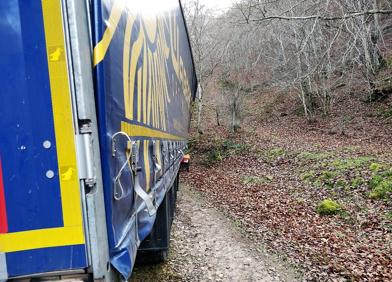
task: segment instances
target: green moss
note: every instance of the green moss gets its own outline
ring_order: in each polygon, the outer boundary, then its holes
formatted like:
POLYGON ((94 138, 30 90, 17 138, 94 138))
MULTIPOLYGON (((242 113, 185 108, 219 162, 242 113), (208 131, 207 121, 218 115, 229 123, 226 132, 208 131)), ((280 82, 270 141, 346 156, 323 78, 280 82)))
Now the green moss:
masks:
POLYGON ((364 194, 372 199, 381 200, 389 200, 392 193, 392 168, 390 164, 378 161, 375 157, 371 156, 350 157, 336 158, 331 159, 329 153, 303 152, 297 155, 297 159, 314 160, 311 164, 307 163, 307 167, 303 166, 302 172, 300 175, 300 179, 309 183, 314 187, 330 189, 329 194, 335 191, 345 195, 349 195, 351 189, 357 189, 361 188, 359 192, 363 192, 364 194), (362 191, 367 187, 368 191, 362 191))
POLYGON ((388 119, 392 118, 392 108, 388 109, 385 109, 380 111, 379 114, 382 117, 386 119, 388 119))
POLYGON ((389 195, 392 194, 392 172, 391 168, 384 164, 372 163, 370 167, 372 174, 369 180, 368 185, 371 190, 369 194, 369 198, 377 200, 385 199, 389 199, 389 195))
POLYGON ((384 166, 378 163, 371 163, 369 167, 370 170, 374 172, 380 171, 383 167, 384 166))
POLYGON ((373 189, 369 194, 369 198, 377 200, 383 199, 387 199, 389 194, 392 193, 392 180, 382 180, 378 185, 373 188, 373 189))
POLYGON ((376 187, 373 191, 369 193, 369 198, 376 200, 379 200, 384 198, 386 194, 386 191, 380 187, 376 187))
POLYGON ((222 151, 227 152, 228 154, 235 155, 239 155, 248 152, 251 148, 251 146, 247 144, 241 143, 236 143, 233 141, 228 139, 228 140, 223 141, 222 146, 221 144, 222 151))
POLYGON ((310 171, 308 171, 301 174, 300 178, 305 181, 313 181, 315 176, 315 172, 312 170, 310 171))
POLYGON ((385 219, 386 219, 390 221, 392 221, 392 211, 389 211, 384 214, 385 219))
POLYGON ((310 160, 314 161, 326 159, 332 156, 332 154, 327 152, 308 152, 307 151, 299 153, 297 157, 302 160, 310 160))
POLYGON ((250 185, 255 184, 253 185, 269 183, 273 180, 273 177, 268 175, 266 176, 243 176, 241 179, 243 184, 246 185, 250 185))
POLYGON ((274 161, 279 157, 286 155, 286 151, 282 148, 274 147, 264 150, 260 151, 261 158, 265 161, 269 163, 270 163, 274 161))
POLYGON ((376 174, 372 176, 369 181, 369 188, 372 189, 376 188, 383 180, 383 177, 381 175, 377 174, 376 174))
POLYGON ((351 187, 353 188, 357 188, 361 186, 364 182, 363 178, 359 177, 354 178, 351 182, 351 187))
POLYGON ((391 69, 392 69, 392 57, 385 59, 387 67, 391 69))
POLYGON ((344 147, 342 151, 344 152, 351 153, 356 151, 359 147, 357 146, 348 146, 344 147))
POLYGON ((224 140, 220 139, 216 139, 211 142, 212 144, 207 153, 205 154, 203 163, 207 166, 211 166, 227 157, 231 155, 238 155, 247 153, 251 150, 251 146, 247 144, 237 143, 233 141, 228 139, 224 140))
POLYGON ((333 168, 337 170, 344 171, 352 169, 355 169, 362 168, 370 163, 373 159, 372 157, 359 157, 357 158, 337 159, 333 161, 330 165, 333 168))
POLYGON ((274 157, 276 157, 284 155, 285 153, 284 149, 280 148, 274 148, 270 150, 269 149, 268 154, 274 157))
POLYGON ((212 162, 221 161, 223 159, 222 152, 219 150, 216 149, 211 151, 207 154, 207 159, 212 162))
POLYGON ((343 206, 340 204, 336 202, 331 199, 325 199, 319 203, 316 208, 316 212, 321 215, 333 215, 338 213, 344 210, 343 206))
POLYGON ((333 171, 322 171, 319 177, 322 180, 331 180, 335 178, 338 174, 337 172, 333 171))
POLYGON ((325 186, 328 188, 333 188, 335 185, 335 179, 338 175, 338 173, 334 171, 322 171, 318 178, 318 180, 321 185, 321 186, 325 186))
POLYGON ((342 188, 347 188, 347 184, 345 180, 341 179, 338 179, 335 184, 334 186, 342 188))

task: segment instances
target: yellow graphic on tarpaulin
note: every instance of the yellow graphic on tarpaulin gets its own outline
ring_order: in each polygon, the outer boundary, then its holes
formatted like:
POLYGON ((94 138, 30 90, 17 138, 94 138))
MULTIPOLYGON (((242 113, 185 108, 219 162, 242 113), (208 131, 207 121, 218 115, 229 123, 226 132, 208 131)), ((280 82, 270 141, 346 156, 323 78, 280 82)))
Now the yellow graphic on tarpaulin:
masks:
POLYGON ((42 6, 44 25, 47 57, 49 70, 50 85, 56 142, 56 147, 59 171, 60 190, 61 194, 62 210, 64 226, 62 227, 41 229, 10 233, 0 234, 0 252, 11 252, 43 248, 84 244, 85 240, 84 237, 80 190, 77 174, 76 150, 75 146, 72 109, 67 64, 65 58, 65 47, 61 7, 61 0, 42 0, 42 6))
MULTIPOLYGON (((167 114, 171 101, 170 96, 182 96, 186 99, 176 111, 183 111, 178 115, 183 117, 188 116, 190 102, 192 93, 183 59, 180 53, 180 32, 175 9, 144 16, 145 11, 140 8, 144 5, 139 3, 137 9, 131 5, 136 5, 122 0, 115 0, 110 13, 107 27, 101 40, 94 49, 94 65, 100 63, 104 58, 122 17, 126 19, 123 43, 123 87, 125 118, 164 131, 168 130, 167 114), (173 71, 168 71, 169 64, 173 71), (173 85, 173 89, 169 89, 169 85, 173 85)), ((187 132, 186 123, 177 123, 176 130, 182 132, 187 132)))
MULTIPOLYGON (((144 124, 166 131, 168 127, 166 114, 170 103, 169 83, 179 83, 178 87, 180 88, 186 100, 186 104, 189 105, 191 97, 191 90, 182 57, 180 55, 179 27, 175 16, 159 16, 142 18, 132 14, 128 10, 127 15, 127 21, 126 32, 124 36, 123 63, 123 71, 124 93, 125 115, 128 120, 135 120, 144 124), (137 23, 139 27, 137 38, 131 45, 132 32, 137 23), (174 77, 170 77, 172 74, 168 70, 168 63, 172 64, 174 72, 174 77), (137 103, 137 115, 133 112, 135 100, 137 103), (165 29, 170 29, 169 37, 165 36, 165 29), (139 58, 142 58, 142 64, 140 64, 139 58), (137 86, 135 91, 135 81, 137 86)), ((183 108, 178 110, 184 111, 181 116, 187 116, 188 108, 183 108)), ((181 93, 171 93, 178 96, 181 93)))
POLYGON ((116 53, 110 53, 108 64, 112 56, 118 56, 117 49, 119 45, 123 47, 122 54, 122 80, 122 88, 124 111, 123 120, 119 121, 122 131, 133 137, 138 137, 156 140, 157 147, 153 148, 151 140, 139 140, 143 146, 141 153, 143 159, 144 189, 149 192, 152 185, 151 172, 155 173, 151 151, 156 150, 156 160, 161 167, 162 163, 160 145, 159 140, 182 141, 187 139, 189 111, 192 93, 189 77, 194 73, 187 73, 188 62, 184 61, 186 54, 180 52, 189 49, 189 42, 179 37, 184 35, 183 26, 181 10, 178 0, 164 1, 135 1, 113 0, 109 18, 104 20, 107 24, 102 39, 94 48, 94 66, 104 62, 112 40, 117 40, 113 43, 116 53))

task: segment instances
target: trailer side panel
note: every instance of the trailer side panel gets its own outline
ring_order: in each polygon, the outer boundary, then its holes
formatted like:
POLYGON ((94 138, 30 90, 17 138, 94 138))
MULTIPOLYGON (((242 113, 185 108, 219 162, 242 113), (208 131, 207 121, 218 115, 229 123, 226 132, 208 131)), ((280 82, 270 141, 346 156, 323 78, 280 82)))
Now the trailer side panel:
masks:
POLYGON ((95 0, 93 6, 95 44, 94 55, 97 106, 99 123, 102 164, 105 192, 109 242, 111 253, 111 263, 126 277, 130 276, 138 245, 150 232, 155 220, 151 206, 151 201, 156 209, 175 180, 188 134, 190 111, 190 104, 196 89, 196 81, 192 57, 187 33, 180 4, 177 0, 159 1, 95 0))

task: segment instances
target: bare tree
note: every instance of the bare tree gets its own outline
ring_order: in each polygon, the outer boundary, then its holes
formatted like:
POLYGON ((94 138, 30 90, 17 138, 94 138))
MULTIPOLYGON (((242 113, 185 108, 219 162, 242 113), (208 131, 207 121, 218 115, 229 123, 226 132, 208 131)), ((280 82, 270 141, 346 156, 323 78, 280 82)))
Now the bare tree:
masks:
POLYGON ((219 42, 215 38, 213 23, 214 20, 213 11, 207 9, 205 5, 201 4, 199 0, 190 0, 188 1, 184 1, 184 9, 189 31, 191 43, 193 51, 198 82, 198 86, 197 99, 198 103, 197 110, 197 131, 202 134, 202 123, 201 119, 203 106, 203 97, 204 91, 208 82, 208 78, 212 75, 214 70, 218 66, 220 58, 220 51, 219 42))
MULTIPOLYGON (((197 127, 200 133, 204 91, 209 82, 215 82, 215 78, 219 80, 225 104, 230 118, 230 127, 235 132, 240 126, 243 115, 242 103, 244 95, 251 94, 258 87, 266 87, 297 96, 307 120, 312 120, 317 114, 327 115, 331 112, 340 88, 350 92, 353 87, 366 86, 369 100, 375 99, 378 87, 379 74, 384 64, 385 33, 392 31, 392 1, 385 0, 240 0, 224 13, 217 15, 205 7, 197 0, 189 0, 186 5, 187 16, 199 82, 197 127)), ((215 106, 218 125, 220 122, 220 107, 215 106)))
POLYGON ((380 16, 392 14, 389 2, 377 0, 342 0, 318 1, 304 0, 300 1, 288 0, 263 1, 257 0, 245 0, 237 3, 235 7, 239 12, 240 17, 232 22, 243 24, 257 26, 258 32, 269 34, 273 31, 273 36, 265 36, 272 44, 265 42, 261 62, 270 61, 275 85, 284 88, 290 88, 296 92, 302 104, 305 117, 310 120, 314 114, 319 111, 324 114, 329 114, 336 90, 345 85, 349 71, 360 70, 363 79, 368 87, 370 100, 374 94, 377 76, 383 61, 383 57, 380 46, 383 42, 383 28, 380 20, 380 16), (282 59, 282 65, 271 62, 271 55, 282 59))

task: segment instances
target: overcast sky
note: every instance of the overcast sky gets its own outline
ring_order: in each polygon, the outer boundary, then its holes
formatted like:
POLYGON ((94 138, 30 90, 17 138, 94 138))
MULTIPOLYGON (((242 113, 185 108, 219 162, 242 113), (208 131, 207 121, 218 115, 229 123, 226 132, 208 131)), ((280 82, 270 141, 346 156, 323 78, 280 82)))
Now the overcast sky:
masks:
POLYGON ((204 4, 206 6, 210 8, 217 9, 225 9, 229 8, 234 1, 235 0, 200 0, 200 2, 204 4))

